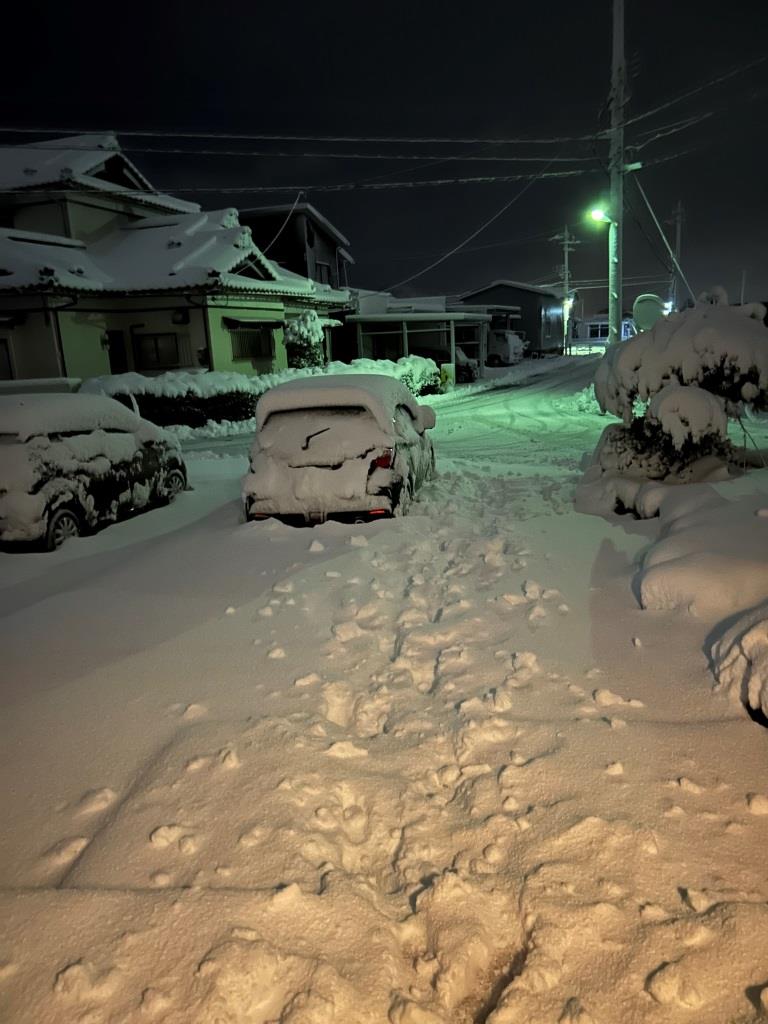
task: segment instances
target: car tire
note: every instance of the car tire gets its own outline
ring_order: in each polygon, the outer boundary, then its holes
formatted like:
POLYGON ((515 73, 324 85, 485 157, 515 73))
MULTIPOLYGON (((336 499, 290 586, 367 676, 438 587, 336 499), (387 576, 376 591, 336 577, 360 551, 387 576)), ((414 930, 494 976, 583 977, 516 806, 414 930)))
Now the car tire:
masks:
POLYGON ((495 368, 501 367, 502 363, 501 358, 498 354, 492 353, 487 356, 486 362, 486 366, 490 367, 495 368))
POLYGON ((166 473, 162 485, 162 497, 165 502, 170 503, 184 491, 186 487, 186 479, 181 469, 173 468, 166 473))
POLYGON ((61 507, 49 514, 45 537, 45 548, 49 551, 57 550, 69 539, 80 536, 82 529, 81 519, 73 509, 68 507, 61 507))

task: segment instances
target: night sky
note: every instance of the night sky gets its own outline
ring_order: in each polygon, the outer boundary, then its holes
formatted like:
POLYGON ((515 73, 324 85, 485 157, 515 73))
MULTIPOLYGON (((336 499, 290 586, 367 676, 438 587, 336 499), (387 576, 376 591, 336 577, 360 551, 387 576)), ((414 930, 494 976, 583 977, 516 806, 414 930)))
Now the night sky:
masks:
MULTIPOLYGON (((363 2, 222 3, 202 6, 177 1, 111 6, 86 2, 14 6, 4 17, 5 127, 75 130, 157 130, 159 137, 121 137, 124 147, 157 187, 214 207, 293 202, 296 191, 218 193, 215 188, 401 181, 538 172, 551 157, 560 158, 547 168, 596 170, 572 179, 536 181, 517 202, 463 251, 401 290, 412 295, 459 292, 501 276, 539 282, 556 279, 561 256, 549 237, 567 222, 584 242, 571 259, 576 278, 605 276, 606 233, 583 222, 584 211, 607 190, 605 142, 514 145, 487 144, 489 138, 584 136, 606 128, 610 64, 611 2, 551 3, 363 2), (476 139, 476 143, 279 142, 248 139, 177 139, 163 133, 186 132, 245 134, 476 139), (289 152, 285 157, 144 153, 141 148, 289 152), (302 155, 315 152, 417 154, 418 161, 339 159, 302 155), (535 156, 535 162, 446 161, 456 156, 535 156)), ((768 299, 768 196, 766 188, 768 63, 763 63, 626 129, 628 145, 684 118, 712 113, 698 124, 648 144, 637 158, 651 161, 692 149, 690 154, 641 172, 640 179, 660 218, 668 218, 678 198, 686 209, 681 263, 695 291, 720 282, 737 301, 744 268, 747 299, 768 299)), ((308 187, 306 196, 348 236, 357 262, 352 283, 364 287, 389 287, 421 269, 464 238, 520 190, 524 182, 328 193, 308 187)), ((768 4, 679 0, 626 0, 629 119, 765 54, 768 37, 768 4)), ((642 199, 628 180, 624 271, 629 277, 666 278, 666 257, 642 199)), ((592 309, 606 306, 605 291, 584 292, 592 309)), ((662 282, 626 289, 627 306, 637 291, 667 289, 662 282)), ((2 133, 5 145, 37 137, 2 133)))

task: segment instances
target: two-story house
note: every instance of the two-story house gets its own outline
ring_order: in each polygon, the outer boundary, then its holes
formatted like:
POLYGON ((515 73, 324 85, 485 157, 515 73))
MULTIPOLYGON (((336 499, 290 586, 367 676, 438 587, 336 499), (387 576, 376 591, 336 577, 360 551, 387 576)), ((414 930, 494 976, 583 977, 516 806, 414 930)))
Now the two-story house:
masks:
POLYGON ((350 283, 350 267, 355 263, 349 251, 350 243, 340 231, 309 202, 302 202, 294 204, 277 205, 240 210, 240 222, 250 227, 256 244, 265 249, 270 259, 291 271, 333 288, 347 288, 350 283))
POLYGON ((196 204, 158 193, 124 153, 113 135, 68 137, 4 150, 0 163, 0 378, 84 377, 133 370, 146 373, 182 368, 206 368, 250 373, 267 372, 287 366, 282 327, 290 318, 311 307, 324 316, 345 304, 348 293, 283 270, 263 255, 235 210, 204 211, 196 204))

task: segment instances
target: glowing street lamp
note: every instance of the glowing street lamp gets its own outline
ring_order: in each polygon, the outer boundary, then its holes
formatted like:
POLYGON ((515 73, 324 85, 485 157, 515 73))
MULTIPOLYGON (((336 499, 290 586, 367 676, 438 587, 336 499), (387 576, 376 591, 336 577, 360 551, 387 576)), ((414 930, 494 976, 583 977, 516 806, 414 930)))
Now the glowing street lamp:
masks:
POLYGON ((589 216, 592 220, 598 223, 609 223, 607 224, 615 223, 605 210, 604 208, 599 207, 591 209, 589 216))

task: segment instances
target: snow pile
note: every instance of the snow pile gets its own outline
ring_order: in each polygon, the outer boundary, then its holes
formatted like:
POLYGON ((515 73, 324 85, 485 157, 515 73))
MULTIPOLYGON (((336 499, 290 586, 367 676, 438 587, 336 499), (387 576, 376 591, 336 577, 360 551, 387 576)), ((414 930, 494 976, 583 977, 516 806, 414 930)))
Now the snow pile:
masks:
POLYGON ((649 485, 641 491, 639 503, 647 515, 658 509, 661 523, 660 537, 647 551, 637 581, 642 607, 657 610, 685 610, 715 626, 719 637, 711 647, 712 666, 719 688, 750 707, 768 713, 768 474, 758 475, 762 489, 742 496, 730 496, 734 484, 718 487, 668 488, 661 485, 649 485))
POLYGON ((647 400, 669 384, 695 385, 723 396, 733 403, 747 402, 765 406, 768 389, 768 331, 762 321, 767 312, 761 304, 734 307, 701 303, 691 309, 663 318, 651 330, 607 349, 595 377, 596 396, 601 408, 622 418, 627 426, 631 420, 633 403, 636 399, 647 400))
POLYGON ((713 667, 718 689, 741 701, 745 706, 761 712, 768 718, 768 600, 755 609, 741 616, 737 620, 714 645, 711 652, 713 667))

